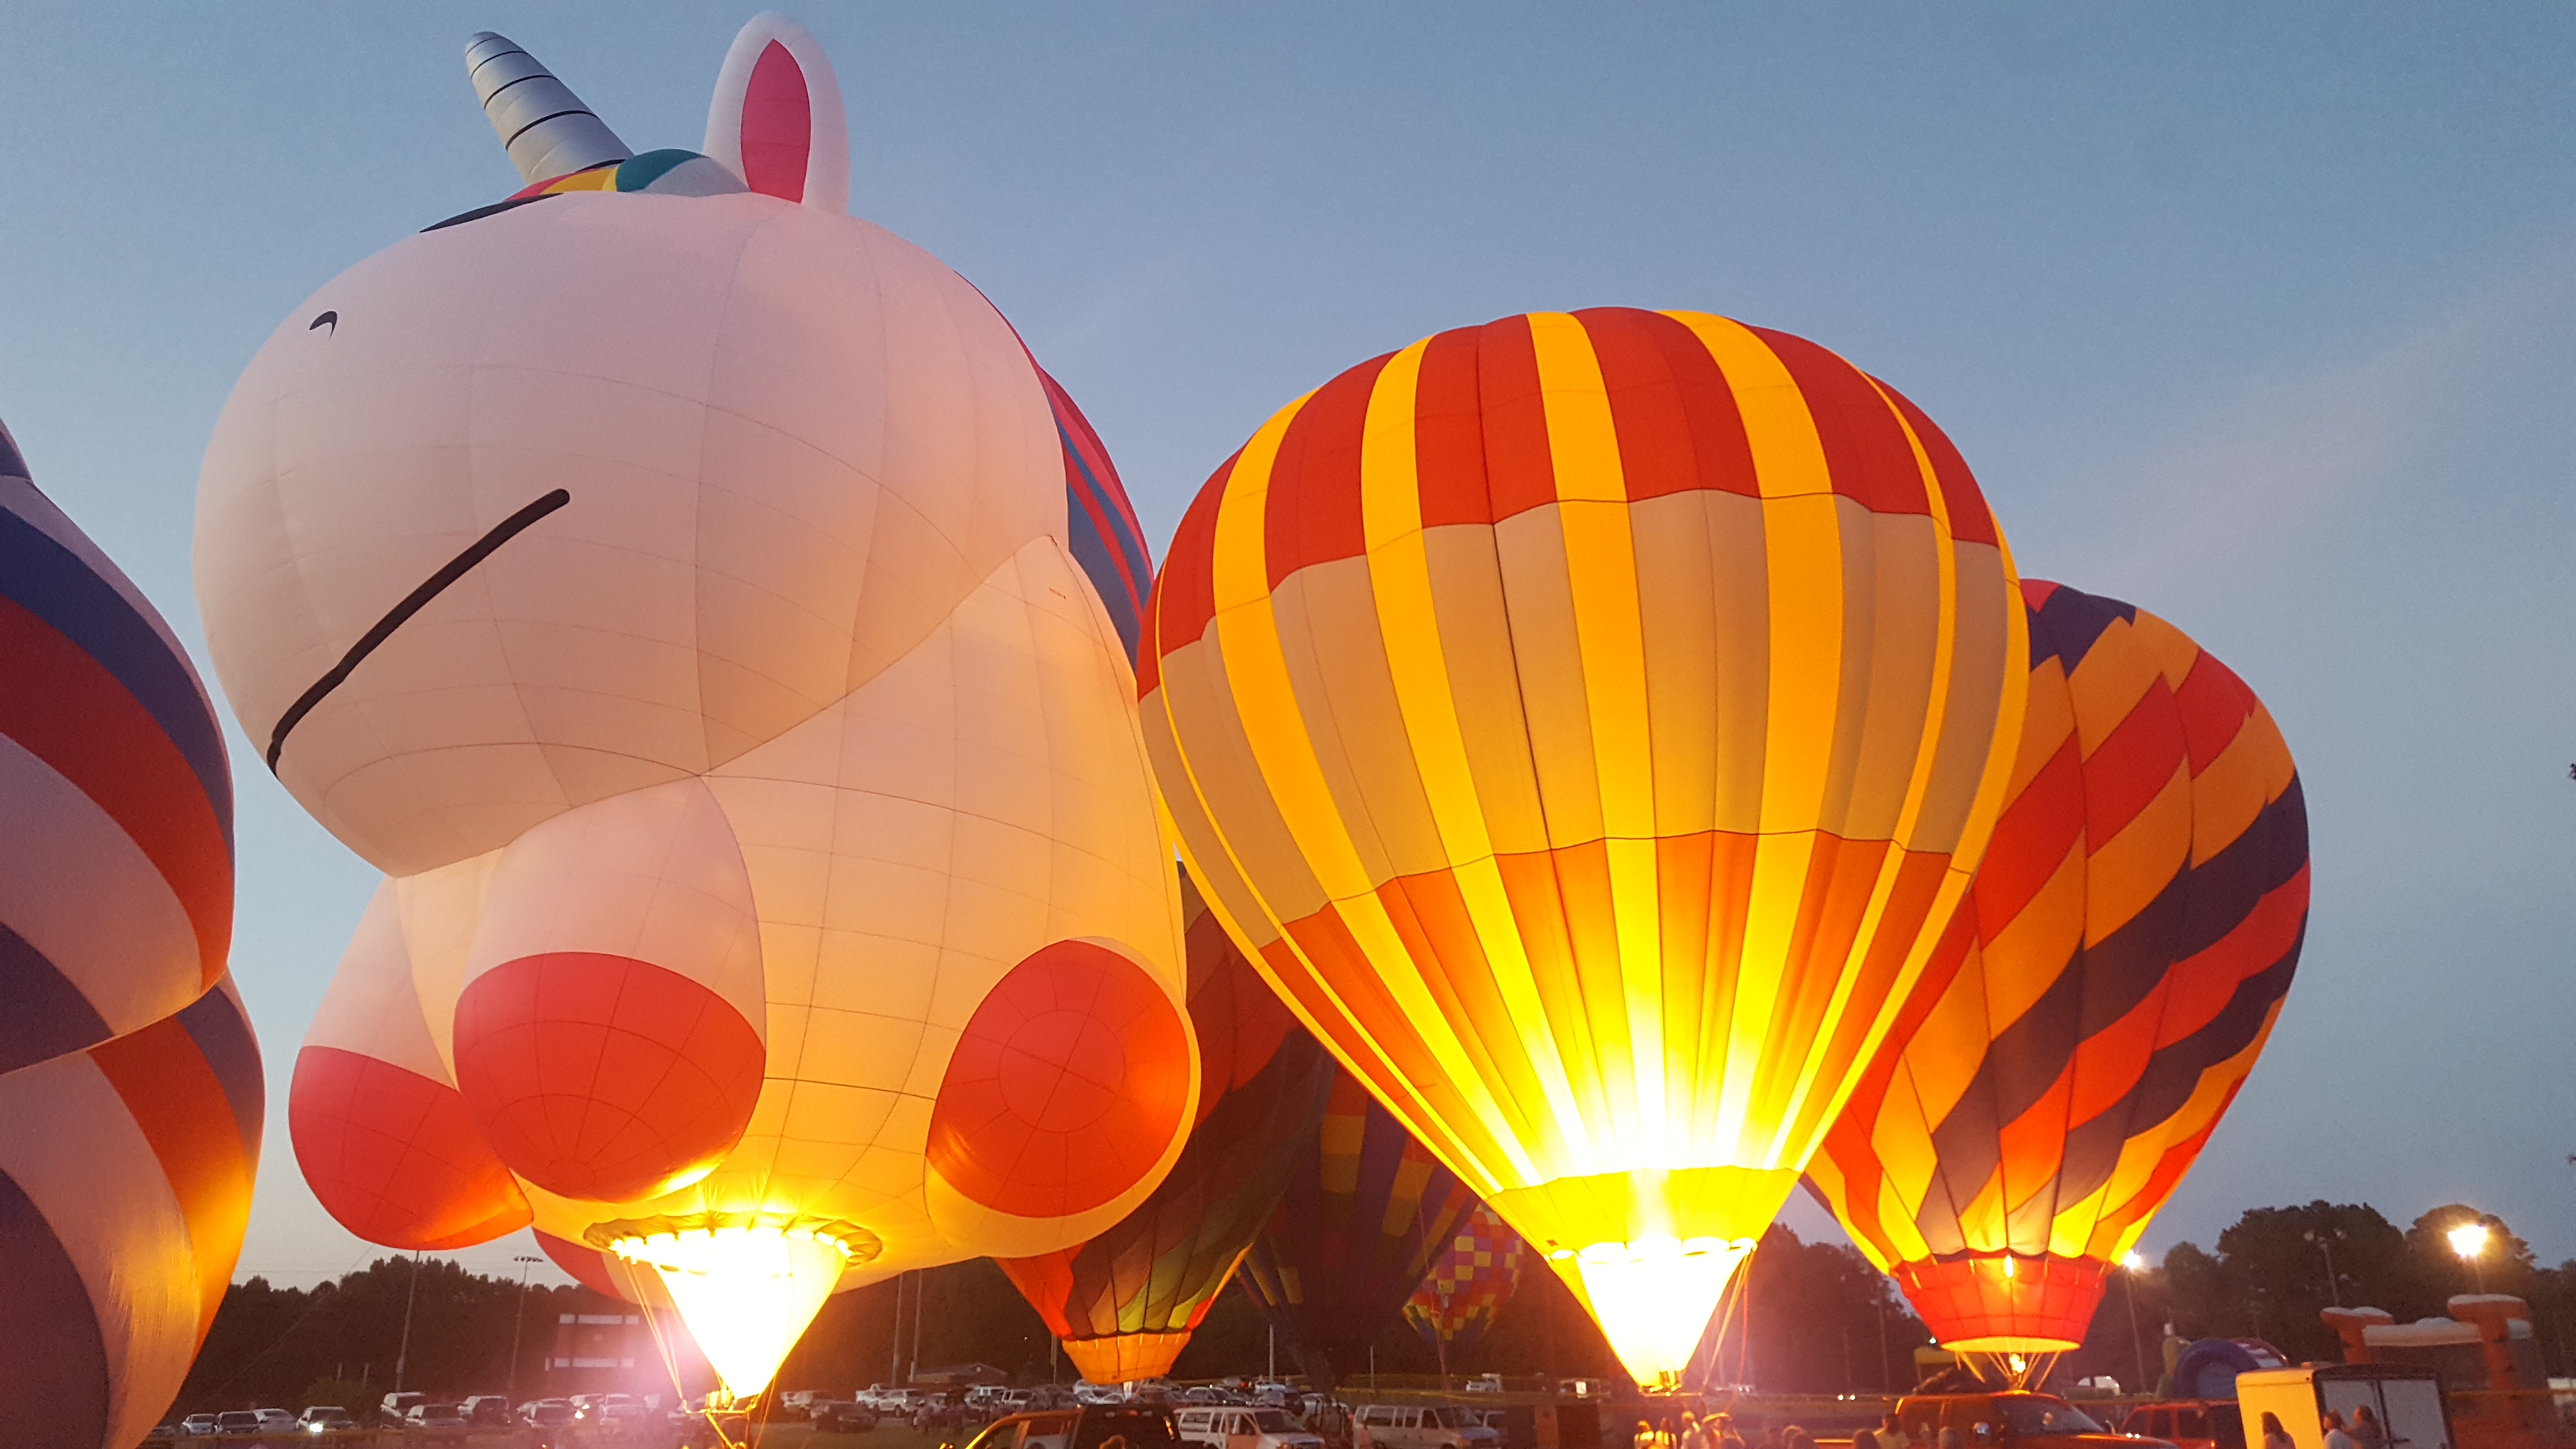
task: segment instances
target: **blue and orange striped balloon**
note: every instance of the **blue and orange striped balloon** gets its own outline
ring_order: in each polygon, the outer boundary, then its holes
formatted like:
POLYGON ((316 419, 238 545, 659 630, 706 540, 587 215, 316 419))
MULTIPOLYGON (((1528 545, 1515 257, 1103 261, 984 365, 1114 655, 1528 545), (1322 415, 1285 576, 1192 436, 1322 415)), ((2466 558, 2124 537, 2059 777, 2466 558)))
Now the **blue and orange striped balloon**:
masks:
POLYGON ((1067 546, 1103 601, 1132 666, 1137 661, 1144 609, 1154 576, 1143 534, 1127 494, 1103 443, 1071 397, 1044 368, 1036 369, 1056 422, 1065 459, 1070 537, 1067 546))
POLYGON ((12 437, 0 427, 0 1280, 9 1283, 8 1321, 35 1331, 0 1357, 0 1442, 73 1446, 135 1443, 170 1405, 220 1304, 241 1246, 258 1154, 264 1089, 254 1036, 226 970, 233 903, 232 808, 227 758, 208 697, 168 627, 134 586, 32 483, 12 437))
POLYGON ((2272 718, 2240 678, 2169 623, 2134 606, 2043 581, 2024 580, 2032 664, 2027 709, 2005 807, 1971 889, 1892 1032, 1809 1167, 1808 1182, 1877 1265, 1894 1276, 1940 1342, 1964 1351, 2049 1352, 2076 1346, 2100 1301, 2107 1274, 2180 1182, 2261 1053, 2297 964, 2310 900, 2306 816, 2296 766, 2272 718))

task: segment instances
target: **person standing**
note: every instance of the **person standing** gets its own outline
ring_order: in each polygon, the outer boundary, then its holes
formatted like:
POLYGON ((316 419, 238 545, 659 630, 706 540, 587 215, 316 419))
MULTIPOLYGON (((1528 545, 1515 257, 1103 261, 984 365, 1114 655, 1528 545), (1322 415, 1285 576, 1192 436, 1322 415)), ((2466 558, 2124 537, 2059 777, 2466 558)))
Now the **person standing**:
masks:
POLYGON ((2294 1443, 2276 1413, 2267 1411, 2262 1414, 2260 1422, 2262 1449, 2295 1449, 2294 1443))
POLYGON ((2349 1435, 2360 1449, 2387 1449, 2387 1436, 2373 1409, 2366 1404, 2355 1409, 2349 1435))
POLYGON ((2346 1430, 2345 1423, 2340 1413, 2328 1409, 2321 1415, 2321 1426, 2324 1432, 2324 1449, 2359 1449, 2356 1443, 2346 1430))

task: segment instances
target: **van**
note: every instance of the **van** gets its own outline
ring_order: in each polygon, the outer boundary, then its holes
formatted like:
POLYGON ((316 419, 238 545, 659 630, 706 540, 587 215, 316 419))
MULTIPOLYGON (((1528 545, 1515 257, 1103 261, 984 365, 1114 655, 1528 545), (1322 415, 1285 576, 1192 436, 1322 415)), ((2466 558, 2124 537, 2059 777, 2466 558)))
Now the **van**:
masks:
POLYGON ((1501 1436, 1483 1424, 1479 1415, 1462 1409, 1405 1405, 1374 1404, 1361 1406, 1353 1415, 1353 1449, 1501 1449, 1501 1436))
POLYGON ((1280 1409, 1221 1406, 1192 1406, 1175 1410, 1178 1435, 1183 1442, 1207 1449, 1324 1449, 1322 1438, 1308 1431, 1280 1409))

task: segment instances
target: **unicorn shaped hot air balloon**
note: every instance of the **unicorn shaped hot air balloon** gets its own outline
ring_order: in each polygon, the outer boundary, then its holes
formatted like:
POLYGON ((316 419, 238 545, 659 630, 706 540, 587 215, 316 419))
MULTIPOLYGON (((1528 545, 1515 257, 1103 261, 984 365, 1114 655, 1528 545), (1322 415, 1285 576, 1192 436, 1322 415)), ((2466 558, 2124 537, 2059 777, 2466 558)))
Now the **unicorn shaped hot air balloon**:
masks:
POLYGON ((1130 658, 1148 566, 1132 514, 1091 429, 981 293, 925 252, 846 212, 847 142, 832 69, 803 28, 763 14, 725 57, 702 150, 635 153, 522 48, 485 33, 466 52, 474 87, 527 187, 400 242, 329 282, 272 334, 233 391, 205 458, 196 534, 197 587, 224 693, 279 780, 337 837, 385 872, 297 1062, 289 1121, 306 1180, 353 1232, 393 1247, 454 1248, 534 1223, 556 1258, 591 1280, 670 1295, 730 1389, 757 1390, 829 1292, 925 1264, 1056 1251, 1120 1220, 1161 1181, 1193 1122, 1200 1064, 1184 1014, 1178 890, 1139 735, 1130 658))

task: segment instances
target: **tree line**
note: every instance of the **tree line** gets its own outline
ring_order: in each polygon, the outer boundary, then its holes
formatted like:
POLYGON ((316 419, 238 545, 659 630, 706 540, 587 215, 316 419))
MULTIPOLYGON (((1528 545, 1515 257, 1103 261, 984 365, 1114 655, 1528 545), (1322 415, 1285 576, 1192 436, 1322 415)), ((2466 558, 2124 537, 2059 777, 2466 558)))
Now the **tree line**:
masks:
MULTIPOLYGON (((2402 1321, 2440 1314, 2449 1296, 2479 1287, 2526 1298, 2549 1371, 2576 1374, 2576 1260, 2546 1269, 2500 1219, 2459 1204, 2433 1209, 2402 1230, 2369 1205, 2318 1203, 2248 1210, 2207 1249, 2185 1241, 2136 1274, 2115 1273, 2083 1347, 2067 1356, 2062 1374, 2135 1382, 2141 1364, 2154 1375, 2166 1326, 2184 1337, 2257 1337, 2273 1342, 2294 1361, 2338 1358, 2341 1346, 2317 1315, 2330 1302, 2384 1308, 2402 1321), (2473 1270, 2450 1250, 2449 1229, 2474 1219, 2491 1231, 2483 1261, 2473 1270)), ((399 1356, 405 1386, 439 1394, 550 1392, 543 1364, 561 1314, 614 1311, 617 1305, 586 1288, 527 1286, 428 1258, 383 1260, 310 1290, 280 1289, 257 1277, 230 1288, 176 1411, 321 1402, 370 1403, 393 1386, 399 1356), (401 1350, 406 1299, 413 1317, 408 1355, 401 1350)), ((1915 1380, 1913 1352, 1929 1340, 1891 1281, 1847 1245, 1808 1241, 1775 1224, 1748 1259, 1700 1356, 1712 1379, 1778 1393, 1899 1393, 1915 1380)), ((974 1259, 835 1296, 782 1368, 780 1384, 842 1392, 899 1377, 906 1367, 982 1361, 1031 1383, 1075 1377, 1040 1320, 990 1261, 974 1259)), ((1616 1374, 1616 1360, 1568 1289, 1535 1262, 1483 1341, 1449 1354, 1450 1375, 1567 1376, 1616 1374)), ((1228 1286, 1174 1369, 1184 1379, 1262 1373, 1271 1363, 1268 1326, 1245 1292, 1228 1286)), ((1378 1372, 1416 1382, 1441 1370, 1435 1350, 1399 1319, 1377 1337, 1378 1372)), ((1275 1360, 1284 1373, 1294 1362, 1283 1342, 1275 1360)))

